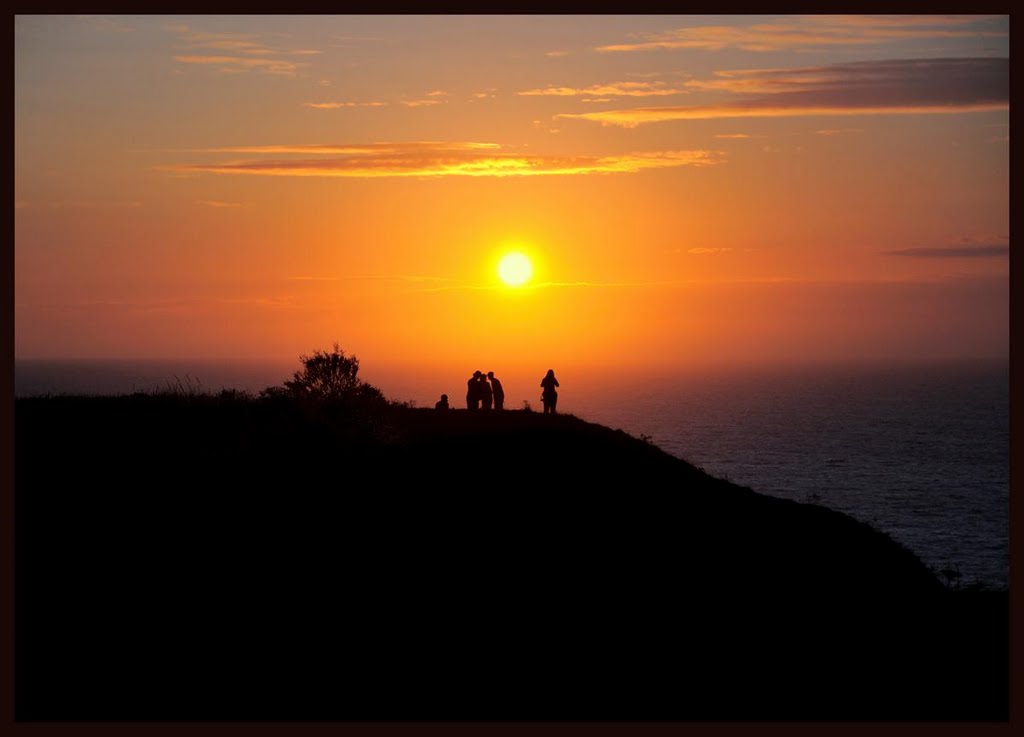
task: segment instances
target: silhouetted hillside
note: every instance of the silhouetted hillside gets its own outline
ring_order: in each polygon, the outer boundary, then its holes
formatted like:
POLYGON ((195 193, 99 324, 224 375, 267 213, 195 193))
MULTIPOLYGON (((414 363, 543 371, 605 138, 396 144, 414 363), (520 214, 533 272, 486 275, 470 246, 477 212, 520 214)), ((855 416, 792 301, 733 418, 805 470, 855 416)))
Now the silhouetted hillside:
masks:
POLYGON ((382 411, 227 394, 208 396, 65 397, 16 401, 17 601, 17 715, 19 719, 256 720, 532 720, 1007 719, 1007 605, 1005 593, 947 591, 913 554, 865 524, 820 507, 768 497, 717 479, 633 437, 568 416, 386 408, 382 411))

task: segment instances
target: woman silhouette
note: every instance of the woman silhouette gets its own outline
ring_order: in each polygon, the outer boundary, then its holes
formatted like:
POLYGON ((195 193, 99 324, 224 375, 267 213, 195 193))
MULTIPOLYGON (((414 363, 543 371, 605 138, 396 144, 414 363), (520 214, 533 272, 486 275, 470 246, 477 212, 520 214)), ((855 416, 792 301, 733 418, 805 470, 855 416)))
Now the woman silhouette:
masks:
POLYGON ((556 414, 557 394, 555 388, 560 385, 554 374, 553 369, 549 369, 546 375, 542 380, 540 386, 543 387, 542 400, 544 408, 544 414, 556 414))

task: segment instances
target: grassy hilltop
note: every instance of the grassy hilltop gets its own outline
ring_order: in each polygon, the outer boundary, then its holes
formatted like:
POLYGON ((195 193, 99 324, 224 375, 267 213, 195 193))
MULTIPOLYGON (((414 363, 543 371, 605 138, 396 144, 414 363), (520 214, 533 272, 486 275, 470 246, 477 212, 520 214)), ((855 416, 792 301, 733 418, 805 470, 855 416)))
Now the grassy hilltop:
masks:
POLYGON ((1005 593, 947 590, 914 555, 881 533, 838 512, 765 496, 713 477, 641 440, 570 416, 412 409, 371 397, 348 403, 303 402, 279 392, 259 399, 239 394, 37 398, 16 401, 17 605, 17 715, 19 719, 604 720, 1007 719, 1007 605, 1005 593))

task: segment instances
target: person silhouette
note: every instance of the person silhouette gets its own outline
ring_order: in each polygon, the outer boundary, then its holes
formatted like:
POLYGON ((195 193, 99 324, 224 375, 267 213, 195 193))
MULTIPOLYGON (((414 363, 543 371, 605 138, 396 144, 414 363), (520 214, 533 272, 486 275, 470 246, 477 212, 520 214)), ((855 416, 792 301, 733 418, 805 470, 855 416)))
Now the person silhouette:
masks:
POLYGON ((541 382, 540 386, 543 387, 542 400, 544 408, 544 414, 556 414, 557 394, 555 388, 560 385, 554 374, 553 369, 549 369, 547 373, 541 382))
POLYGON ((440 410, 447 410, 450 408, 447 394, 442 394, 440 399, 435 405, 435 409, 440 410))
POLYGON ((482 408, 486 410, 490 410, 492 406, 493 392, 487 376, 481 373, 480 380, 480 386, 479 390, 482 408))
POLYGON ((503 410, 504 394, 503 388, 501 382, 494 377, 493 371, 489 371, 487 375, 491 385, 493 396, 494 410, 503 410))
POLYGON ((467 403, 467 409, 472 410, 478 410, 480 405, 479 380, 481 376, 481 371, 476 371, 467 383, 467 393, 466 397, 467 403))

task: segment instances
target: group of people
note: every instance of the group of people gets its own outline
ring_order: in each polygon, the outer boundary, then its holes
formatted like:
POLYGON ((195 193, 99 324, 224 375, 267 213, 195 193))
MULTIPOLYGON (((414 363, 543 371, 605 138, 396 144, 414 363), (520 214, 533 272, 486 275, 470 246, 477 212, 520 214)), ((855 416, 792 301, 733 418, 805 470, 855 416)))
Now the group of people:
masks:
MULTIPOLYGON (((500 410, 504 408, 504 390, 500 381, 495 377, 493 372, 484 373, 476 370, 467 383, 466 403, 469 410, 491 409, 500 410)), ((540 384, 543 390, 541 399, 545 414, 556 414, 558 381, 554 374, 554 370, 550 368, 540 384)), ((440 399, 435 405, 435 409, 446 410, 450 408, 447 394, 443 394, 440 399)))
POLYGON ((467 391, 466 400, 468 410, 488 409, 502 410, 504 403, 504 392, 501 382, 495 377, 493 372, 488 372, 486 375, 477 370, 467 382, 467 391))

